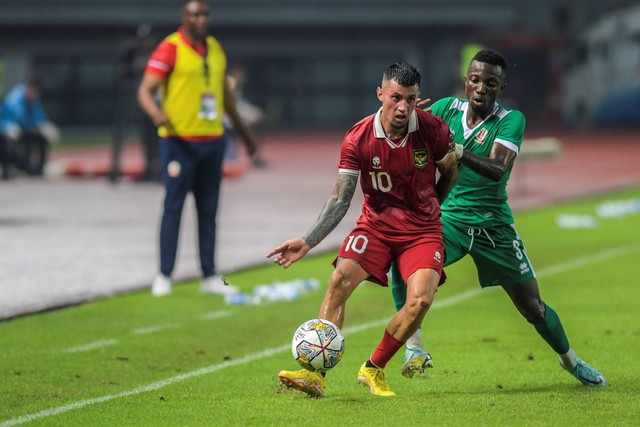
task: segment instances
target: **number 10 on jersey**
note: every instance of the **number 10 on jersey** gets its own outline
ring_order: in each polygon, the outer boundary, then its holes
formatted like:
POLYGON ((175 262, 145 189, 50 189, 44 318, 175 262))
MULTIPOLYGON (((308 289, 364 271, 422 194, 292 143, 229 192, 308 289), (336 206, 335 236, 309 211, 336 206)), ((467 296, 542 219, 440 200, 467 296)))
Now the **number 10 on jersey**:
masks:
POLYGON ((378 191, 387 192, 393 188, 392 183, 390 175, 386 172, 369 172, 370 176, 372 180, 372 185, 374 189, 378 191))

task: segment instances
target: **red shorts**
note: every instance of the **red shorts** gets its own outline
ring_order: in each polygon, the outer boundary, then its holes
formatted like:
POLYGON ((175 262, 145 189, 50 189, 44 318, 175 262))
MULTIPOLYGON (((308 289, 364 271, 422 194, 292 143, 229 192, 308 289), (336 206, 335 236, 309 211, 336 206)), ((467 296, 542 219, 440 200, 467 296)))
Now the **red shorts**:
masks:
POLYGON ((368 280, 383 286, 388 286, 388 273, 391 262, 396 261, 404 281, 419 269, 432 268, 441 276, 440 284, 444 283, 445 277, 443 270, 444 254, 444 246, 441 234, 422 234, 418 236, 400 239, 396 236, 392 238, 384 238, 377 233, 373 233, 366 228, 361 226, 354 229, 344 241, 338 252, 338 257, 351 259, 359 263, 370 276, 368 280))

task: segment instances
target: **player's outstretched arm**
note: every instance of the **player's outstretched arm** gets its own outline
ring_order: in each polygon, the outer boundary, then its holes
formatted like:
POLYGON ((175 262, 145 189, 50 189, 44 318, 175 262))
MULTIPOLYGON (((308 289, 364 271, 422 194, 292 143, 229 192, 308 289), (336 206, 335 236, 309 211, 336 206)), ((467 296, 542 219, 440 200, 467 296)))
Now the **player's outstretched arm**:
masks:
POLYGON ((358 177, 354 175, 339 174, 333 191, 330 197, 325 204, 317 220, 305 235, 300 239, 295 239, 289 240, 267 254, 267 258, 277 255, 274 262, 286 268, 306 255, 310 249, 314 247, 322 241, 340 222, 348 210, 357 185, 358 177))
POLYGON ((357 186, 358 177, 354 175, 339 174, 332 194, 325 204, 317 220, 307 233, 303 236, 303 240, 312 248, 321 242, 340 222, 346 214, 348 210, 357 186))

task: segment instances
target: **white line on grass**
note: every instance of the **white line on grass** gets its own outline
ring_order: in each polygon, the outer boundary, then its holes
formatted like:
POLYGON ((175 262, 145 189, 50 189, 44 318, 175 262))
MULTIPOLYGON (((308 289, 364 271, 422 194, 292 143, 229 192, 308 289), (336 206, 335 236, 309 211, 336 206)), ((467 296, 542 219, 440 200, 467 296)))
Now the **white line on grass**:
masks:
POLYGON ((155 333, 161 331, 169 329, 175 329, 180 326, 176 324, 162 324, 158 325, 155 325, 133 329, 130 334, 137 335, 141 335, 155 333))
MULTIPOLYGON (((279 353, 290 351, 291 345, 288 343, 284 345, 267 349, 261 352, 248 355, 242 358, 213 365, 162 380, 124 392, 80 401, 7 420, 1 423, 0 427, 8 427, 59 414, 92 405, 120 398, 157 390, 181 381, 205 375, 231 367, 248 364, 253 361, 272 356, 279 353)), ((538 273, 538 277, 549 276, 619 256, 639 249, 638 244, 613 249, 546 268, 538 273)), ((474 297, 480 294, 482 290, 478 289, 466 291, 457 295, 434 302, 432 309, 444 308, 474 297)), ((389 319, 388 318, 356 326, 344 328, 345 334, 351 334, 387 324, 389 319)))
POLYGON ((66 349, 65 351, 69 353, 73 353, 87 351, 108 346, 114 345, 118 343, 118 340, 114 339, 103 339, 96 341, 66 349))
POLYGON ((622 246, 573 260, 545 268, 537 273, 538 277, 548 276, 564 272, 565 271, 587 266, 595 262, 603 261, 623 255, 640 249, 639 244, 630 244, 632 245, 622 246))
POLYGON ((233 311, 227 310, 219 310, 207 313, 206 313, 200 316, 200 319, 207 320, 216 319, 229 316, 233 313, 233 311))
POLYGON ((224 369, 235 366, 247 364, 253 361, 274 355, 291 349, 291 345, 287 344, 282 346, 272 348, 237 359, 210 366, 155 382, 148 385, 119 393, 81 401, 8 420, 0 424, 1 427, 6 427, 33 421, 42 418, 54 415, 119 398, 135 395, 160 389, 177 382, 209 374, 224 369))
MULTIPOLYGON (((468 290, 450 297, 434 301, 430 311, 441 308, 453 305, 476 296, 480 294, 481 288, 468 290)), ((360 325, 343 328, 344 336, 387 324, 391 318, 385 318, 379 320, 360 325)))
MULTIPOLYGON (((64 350, 65 352, 72 353, 94 350, 95 349, 117 344, 119 341, 115 339, 103 339, 101 340, 81 345, 64 350)), ((181 325, 172 323, 170 324, 165 324, 153 325, 145 327, 136 328, 131 331, 131 335, 142 335, 154 333, 170 329, 177 329, 181 325)), ((199 319, 208 320, 217 319, 231 315, 234 311, 226 310, 219 310, 203 314, 199 319)))

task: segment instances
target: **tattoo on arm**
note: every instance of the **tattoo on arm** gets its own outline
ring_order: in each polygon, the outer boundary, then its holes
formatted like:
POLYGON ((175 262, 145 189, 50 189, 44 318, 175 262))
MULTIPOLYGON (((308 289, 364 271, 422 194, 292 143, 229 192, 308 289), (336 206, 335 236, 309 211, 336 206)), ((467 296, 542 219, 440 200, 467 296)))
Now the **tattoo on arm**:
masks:
POLYGON ((352 175, 340 174, 338 178, 332 194, 325 204, 318 218, 314 224, 303 237, 303 240, 312 248, 318 244, 328 235, 333 231, 343 218, 348 210, 357 186, 358 177, 352 175))

